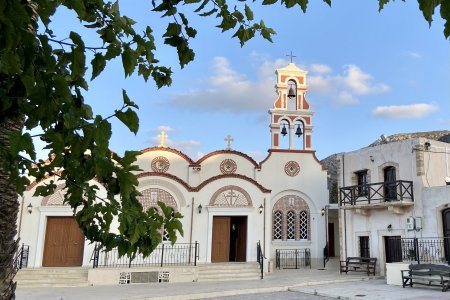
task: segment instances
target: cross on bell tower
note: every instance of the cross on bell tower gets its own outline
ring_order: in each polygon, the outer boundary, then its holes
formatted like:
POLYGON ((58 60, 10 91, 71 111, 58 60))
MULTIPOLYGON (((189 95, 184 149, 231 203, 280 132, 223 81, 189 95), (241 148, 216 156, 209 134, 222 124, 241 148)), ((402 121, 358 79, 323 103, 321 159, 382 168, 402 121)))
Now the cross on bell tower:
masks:
POLYGON ((281 149, 281 139, 287 138, 289 142, 288 150, 312 150, 312 124, 311 120, 313 113, 310 109, 309 103, 306 99, 307 85, 306 81, 307 77, 307 71, 298 68, 292 61, 293 56, 292 51, 288 55, 291 61, 287 66, 276 70, 277 82, 275 86, 278 96, 274 103, 274 107, 268 111, 271 116, 271 122, 270 126, 271 130, 272 149, 281 149))

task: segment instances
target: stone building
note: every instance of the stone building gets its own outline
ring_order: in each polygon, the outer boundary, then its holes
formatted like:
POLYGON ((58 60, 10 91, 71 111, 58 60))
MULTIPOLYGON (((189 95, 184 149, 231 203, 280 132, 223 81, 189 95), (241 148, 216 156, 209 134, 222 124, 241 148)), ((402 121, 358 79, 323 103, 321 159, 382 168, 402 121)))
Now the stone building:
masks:
POLYGON ((448 261, 450 248, 446 249, 444 237, 450 237, 450 147, 447 139, 450 133, 447 131, 384 137, 368 147, 337 155, 338 163, 337 179, 340 190, 339 225, 341 234, 340 253, 341 259, 348 257, 377 257, 381 275, 386 274, 386 264, 397 262, 414 260, 417 252, 417 259, 431 259, 443 262, 448 261), (413 241, 417 241, 416 251, 412 247, 413 241), (433 250, 427 246, 433 244, 433 250))

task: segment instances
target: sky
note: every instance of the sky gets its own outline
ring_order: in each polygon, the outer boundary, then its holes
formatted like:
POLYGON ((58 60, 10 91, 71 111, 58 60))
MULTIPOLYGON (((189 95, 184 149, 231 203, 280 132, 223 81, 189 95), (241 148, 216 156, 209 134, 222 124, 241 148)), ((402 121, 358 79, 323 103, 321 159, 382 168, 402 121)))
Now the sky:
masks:
MULTIPOLYGON (((125 79, 120 60, 108 65, 103 74, 91 82, 85 98, 96 114, 109 115, 122 104, 122 88, 126 90, 131 99, 139 105, 140 130, 136 136, 118 121, 113 121, 113 134, 109 147, 120 154, 127 150, 139 150, 158 145, 160 130, 165 130, 168 135, 167 145, 185 153, 195 160, 210 152, 226 148, 225 136, 230 135, 234 138, 233 149, 251 155, 257 162, 264 159, 271 144, 268 112, 276 99, 275 86, 275 70, 288 64, 290 50, 295 56, 292 61, 299 67, 307 71, 308 92, 306 97, 314 113, 312 145, 319 160, 335 153, 355 150, 367 146, 382 135, 423 131, 450 130, 450 43, 443 35, 443 22, 438 12, 431 26, 425 21, 415 1, 389 3, 379 14, 378 1, 334 0, 331 8, 321 1, 310 1, 306 15, 297 7, 288 10, 279 4, 262 7, 260 1, 247 3, 254 11, 256 20, 261 19, 278 33, 271 43, 257 36, 241 48, 238 40, 232 38, 233 32, 221 33, 214 18, 205 18, 192 15, 193 6, 180 6, 199 33, 190 43, 196 54, 194 61, 184 68, 180 68, 175 50, 164 45, 161 38, 168 21, 151 11, 151 1, 120 1, 122 13, 137 21, 137 26, 150 25, 154 30, 157 45, 156 58, 173 70, 173 85, 161 89, 135 75, 125 79)), ((68 30, 82 31, 73 15, 63 12, 54 17, 55 24, 62 24, 55 31, 59 37, 68 36, 68 30)), ((87 32, 84 36, 88 46, 90 36, 87 32)))

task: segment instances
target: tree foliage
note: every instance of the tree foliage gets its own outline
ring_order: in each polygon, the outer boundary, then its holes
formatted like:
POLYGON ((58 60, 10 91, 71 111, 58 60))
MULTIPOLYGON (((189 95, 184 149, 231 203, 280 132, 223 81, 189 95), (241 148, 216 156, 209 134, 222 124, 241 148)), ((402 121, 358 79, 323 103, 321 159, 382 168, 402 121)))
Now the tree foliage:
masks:
MULTIPOLYGON (((138 252, 149 254, 162 239, 158 229, 164 225, 170 229, 171 240, 175 241, 175 231, 182 231, 179 213, 172 219, 167 213, 163 216, 156 215, 153 210, 144 211, 138 201, 136 156, 138 152, 128 151, 121 157, 109 149, 109 140, 112 134, 110 118, 117 118, 135 134, 139 128, 139 121, 136 113, 137 105, 122 91, 123 105, 110 116, 96 115, 84 99, 90 81, 98 78, 112 60, 121 59, 125 78, 137 72, 143 79, 155 82, 158 88, 171 85, 172 70, 160 64, 155 55, 156 47, 152 27, 148 26, 141 32, 137 30, 135 20, 121 14, 118 2, 105 2, 101 0, 2 0, 0 6, 0 123, 15 120, 26 130, 16 131, 8 136, 9 146, 0 148, 0 170, 8 175, 20 194, 29 183, 27 174, 39 182, 53 174, 66 183, 66 200, 71 206, 80 225, 89 240, 102 242, 107 248, 118 247, 120 254, 133 255, 138 252), (52 18, 61 6, 74 11, 82 25, 96 35, 101 42, 100 46, 86 44, 82 35, 72 31, 63 37, 55 36, 52 18), (32 138, 42 139, 51 155, 48 160, 37 160, 32 138), (100 198, 97 193, 98 187, 90 182, 94 179, 106 188, 107 198, 100 198), (114 216, 120 221, 119 233, 113 233, 110 227, 114 216), (29 130, 39 128, 42 133, 32 136, 29 130), (92 74, 87 74, 88 66, 92 74)), ((168 46, 176 49, 179 63, 182 68, 196 57, 188 42, 197 36, 197 31, 189 22, 191 14, 215 18, 221 32, 232 31, 234 37, 243 45, 257 34, 270 42, 275 32, 262 21, 256 21, 251 7, 256 2, 246 1, 231 2, 224 0, 151 0, 152 10, 168 25, 160 39, 168 46)), ((433 1, 417 0, 426 20, 431 23, 436 8, 440 5, 440 14, 446 20, 444 34, 447 39, 450 34, 448 18, 450 14, 450 0, 433 1)), ((308 0, 280 0, 280 4, 288 8, 298 6, 304 13, 307 8, 308 0)), ((36 195, 48 195, 55 190, 56 182, 37 188, 36 195)), ((262 5, 274 5, 279 0, 262 0, 262 5)), ((390 0, 379 0, 380 11, 390 0)), ((323 0, 326 4, 331 5, 331 0, 323 0)))

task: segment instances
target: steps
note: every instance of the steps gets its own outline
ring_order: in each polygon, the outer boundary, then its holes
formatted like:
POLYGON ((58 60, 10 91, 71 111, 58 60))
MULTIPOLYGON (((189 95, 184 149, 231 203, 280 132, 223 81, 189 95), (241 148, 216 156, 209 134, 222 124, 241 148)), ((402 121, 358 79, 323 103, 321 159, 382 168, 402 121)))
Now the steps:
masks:
POLYGON ((261 275, 258 263, 254 262, 252 263, 217 263, 205 264, 199 265, 198 282, 220 281, 253 280, 257 280, 261 278, 261 275))
POLYGON ((89 285, 88 278, 88 268, 71 268, 26 268, 19 270, 15 277, 18 287, 26 288, 29 287, 72 287, 87 286, 89 285))

